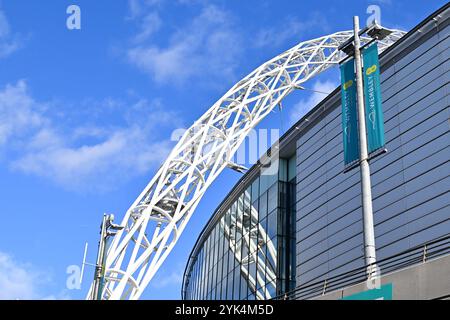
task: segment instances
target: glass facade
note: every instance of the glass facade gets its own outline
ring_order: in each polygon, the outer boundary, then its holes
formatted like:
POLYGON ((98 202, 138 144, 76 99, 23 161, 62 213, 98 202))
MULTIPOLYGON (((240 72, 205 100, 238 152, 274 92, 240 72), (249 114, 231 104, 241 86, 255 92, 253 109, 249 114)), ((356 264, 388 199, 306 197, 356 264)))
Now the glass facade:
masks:
POLYGON ((278 173, 270 175, 263 172, 244 187, 240 186, 242 190, 235 198, 231 205, 220 209, 221 214, 215 221, 214 225, 208 227, 207 235, 201 235, 203 240, 195 249, 184 278, 183 298, 190 300, 204 299, 211 300, 217 299, 230 300, 260 300, 269 299, 281 294, 295 287, 295 168, 295 155, 290 159, 279 159, 278 164, 278 173))
MULTIPOLYGON (((342 286, 347 279, 344 274, 364 267, 364 249, 359 167, 343 174, 341 109, 339 91, 335 90, 284 135, 280 142, 281 153, 297 153, 291 158, 281 159, 277 175, 257 175, 253 167, 246 178, 239 182, 217 211, 198 241, 185 273, 183 288, 183 299, 267 299, 280 296, 294 288, 308 287, 317 282, 321 285, 333 277, 342 276, 342 286)), ((449 210, 448 116, 448 66, 445 53, 449 33, 448 14, 441 11, 439 19, 431 17, 380 55, 381 83, 387 154, 371 159, 372 198, 377 259, 382 260, 441 237, 448 237, 450 228, 449 210)))

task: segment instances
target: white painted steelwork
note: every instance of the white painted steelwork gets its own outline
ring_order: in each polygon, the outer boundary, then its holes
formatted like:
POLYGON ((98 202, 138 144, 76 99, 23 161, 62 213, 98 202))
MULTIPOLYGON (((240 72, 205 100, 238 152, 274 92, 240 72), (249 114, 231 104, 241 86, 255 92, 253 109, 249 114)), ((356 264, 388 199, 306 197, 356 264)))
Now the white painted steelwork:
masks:
MULTIPOLYGON (((337 48, 353 35, 353 31, 343 31, 300 43, 292 48, 263 64, 237 83, 190 127, 181 138, 154 177, 127 211, 122 222, 123 230, 118 231, 107 251, 102 299, 138 299, 176 243, 199 202, 207 189, 224 168, 237 166, 230 160, 249 132, 263 119, 290 93, 296 89, 302 89, 301 84, 332 66, 337 65, 344 56, 337 48)), ((391 35, 378 43, 381 52, 400 38, 405 32, 395 30, 391 35)), ((361 42, 366 43, 372 39, 363 35, 361 42)), ((92 298, 91 289, 87 298, 92 298)))

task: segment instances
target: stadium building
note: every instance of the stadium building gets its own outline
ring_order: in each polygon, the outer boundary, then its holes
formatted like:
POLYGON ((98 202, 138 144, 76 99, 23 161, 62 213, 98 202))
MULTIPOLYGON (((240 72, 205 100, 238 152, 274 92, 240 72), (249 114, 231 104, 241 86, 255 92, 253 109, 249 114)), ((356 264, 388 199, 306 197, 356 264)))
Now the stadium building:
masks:
POLYGON ((279 159, 275 173, 258 163, 246 172, 214 212, 195 244, 185 270, 182 288, 182 298, 187 300, 206 299, 337 299, 344 298, 433 299, 450 297, 450 265, 449 128, 450 8, 446 5, 426 19, 380 55, 381 83, 387 152, 370 160, 377 258, 381 273, 381 288, 376 292, 367 287, 363 245, 360 177, 359 167, 344 173, 341 119, 340 88, 337 88, 286 132, 279 141, 279 159))

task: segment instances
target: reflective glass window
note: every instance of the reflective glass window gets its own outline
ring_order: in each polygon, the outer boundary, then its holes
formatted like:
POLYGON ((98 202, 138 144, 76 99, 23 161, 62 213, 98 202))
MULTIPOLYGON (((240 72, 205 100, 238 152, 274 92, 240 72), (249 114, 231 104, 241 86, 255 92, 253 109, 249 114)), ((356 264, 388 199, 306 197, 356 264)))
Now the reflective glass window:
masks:
POLYGON ((282 181, 288 181, 288 167, 287 160, 285 159, 279 159, 279 180, 282 181))
POLYGON ((253 202, 259 197, 259 177, 257 177, 253 182, 251 186, 251 198, 253 202))
POLYGON ((220 258, 217 265, 217 281, 221 281, 222 279, 222 272, 223 264, 223 260, 224 259, 220 258))
POLYGON ((258 252, 258 263, 260 267, 257 276, 257 288, 261 288, 262 284, 266 283, 265 282, 265 253, 266 255, 265 244, 258 252), (261 280, 261 281, 259 280, 260 278, 261 280))
POLYGON ((245 276, 241 273, 241 277, 240 284, 241 282, 240 293, 240 299, 246 299, 248 294, 248 288, 247 277, 243 277, 245 276))
POLYGON ((276 243, 276 236, 275 238, 268 240, 266 247, 266 280, 270 280, 275 278, 276 267, 277 257, 277 249, 275 241, 276 243))
POLYGON ((229 300, 233 299, 233 280, 234 280, 233 276, 233 272, 232 272, 228 275, 227 280, 227 299, 229 300))
POLYGON ((250 209, 251 217, 251 227, 254 227, 257 223, 259 219, 259 202, 257 198, 256 201, 253 201, 252 206, 250 209))
POLYGON ((269 292, 270 296, 271 297, 275 297, 276 295, 276 284, 275 280, 272 280, 272 281, 268 283, 266 287, 269 292))
POLYGON ((228 273, 231 273, 234 268, 235 260, 234 249, 234 245, 232 248, 230 245, 230 249, 228 251, 228 273))
POLYGON ((243 218, 243 233, 244 235, 250 231, 251 221, 251 206, 250 189, 247 189, 244 194, 244 198, 243 218))
POLYGON ((269 213, 269 214, 267 218, 267 233, 269 238, 272 238, 277 235, 277 222, 278 210, 276 209, 269 213))
POLYGON ((244 195, 241 195, 237 203, 237 214, 236 233, 236 241, 239 241, 242 236, 242 231, 243 213, 243 201, 244 195))
POLYGON ((232 241, 232 245, 233 244, 236 239, 236 225, 237 219, 236 221, 237 209, 237 204, 238 203, 234 202, 231 207, 230 222, 230 236, 234 241, 232 241))
POLYGON ((240 266, 239 266, 235 268, 233 273, 234 275, 234 279, 233 283, 234 288, 233 291, 233 299, 235 300, 239 300, 240 298, 239 294, 240 290, 240 266))
POLYGON ((271 186, 268 192, 268 207, 267 205, 268 210, 266 211, 270 212, 274 210, 274 209, 278 207, 278 183, 275 183, 275 184, 271 186))
POLYGON ((227 278, 226 278, 222 281, 221 292, 221 298, 222 300, 226 300, 227 298, 227 287, 228 283, 227 282, 227 278))
POLYGON ((288 181, 293 181, 291 180, 296 179, 296 156, 295 154, 289 159, 288 164, 288 181))
POLYGON ((259 200, 259 218, 260 220, 264 219, 267 214, 267 193, 263 193, 265 194, 262 194, 259 200))
MULTIPOLYGON (((235 253, 237 259, 241 259, 242 243, 242 239, 240 239, 240 240, 236 242, 236 246, 235 253)), ((241 262, 240 260, 236 262, 238 262, 239 265, 241 262)))
POLYGON ((249 273, 252 279, 252 281, 254 284, 255 287, 256 285, 256 279, 257 281, 256 273, 257 267, 256 269, 257 263, 257 255, 258 254, 254 253, 252 255, 251 263, 249 263, 249 273))

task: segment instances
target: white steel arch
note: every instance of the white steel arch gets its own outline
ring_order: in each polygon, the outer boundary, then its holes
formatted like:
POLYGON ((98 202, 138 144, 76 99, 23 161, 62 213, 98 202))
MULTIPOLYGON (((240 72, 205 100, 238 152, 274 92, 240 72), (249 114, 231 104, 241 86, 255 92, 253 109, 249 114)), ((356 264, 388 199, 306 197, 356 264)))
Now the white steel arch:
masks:
MULTIPOLYGON (((296 89, 302 89, 301 84, 330 67, 337 64, 344 56, 337 48, 353 36, 353 31, 343 31, 300 43, 276 57, 263 64, 237 83, 188 129, 173 149, 167 159, 150 182, 127 211, 121 225, 125 228, 117 232, 107 252, 104 268, 104 285, 101 294, 101 299, 138 299, 177 241, 206 190, 225 167, 240 168, 231 162, 232 157, 249 132, 281 102, 283 98, 296 89)), ((405 32, 395 30, 378 44, 381 52, 400 38, 405 32)), ((363 36, 361 42, 366 43, 372 39, 363 36)), ((87 298, 91 298, 92 286, 87 298)))

